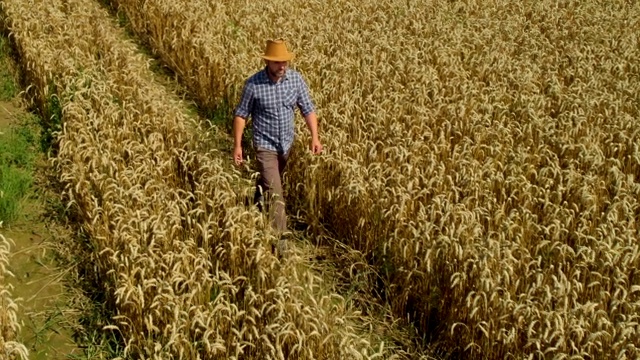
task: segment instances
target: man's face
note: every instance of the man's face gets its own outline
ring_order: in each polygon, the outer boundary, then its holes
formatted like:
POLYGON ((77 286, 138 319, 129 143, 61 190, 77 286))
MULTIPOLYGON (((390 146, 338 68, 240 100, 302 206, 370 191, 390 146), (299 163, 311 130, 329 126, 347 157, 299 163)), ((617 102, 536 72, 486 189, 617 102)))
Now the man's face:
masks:
POLYGON ((285 73, 288 66, 288 62, 286 61, 267 61, 267 68, 271 76, 276 78, 277 79, 281 78, 285 73))

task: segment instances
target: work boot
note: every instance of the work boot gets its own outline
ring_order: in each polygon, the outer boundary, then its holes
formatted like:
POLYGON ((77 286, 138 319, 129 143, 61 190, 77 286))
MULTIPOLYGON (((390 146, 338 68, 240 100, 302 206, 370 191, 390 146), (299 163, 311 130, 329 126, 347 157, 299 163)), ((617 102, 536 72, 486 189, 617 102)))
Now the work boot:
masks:
POLYGON ((287 231, 280 234, 276 247, 276 253, 279 258, 283 258, 288 257, 289 253, 289 246, 288 242, 292 237, 292 233, 288 231, 287 231))
POLYGON ((256 191, 254 195, 254 203, 257 207, 260 212, 262 212, 264 207, 264 198, 261 192, 257 191, 256 191))

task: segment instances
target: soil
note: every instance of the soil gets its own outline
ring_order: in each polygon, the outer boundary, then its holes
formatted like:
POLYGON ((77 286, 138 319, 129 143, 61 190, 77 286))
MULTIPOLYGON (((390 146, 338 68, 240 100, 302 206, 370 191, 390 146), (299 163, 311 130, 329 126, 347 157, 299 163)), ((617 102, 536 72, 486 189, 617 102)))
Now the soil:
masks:
POLYGON ((8 127, 16 117, 16 115, 25 112, 20 108, 13 102, 4 101, 0 101, 0 132, 8 128, 8 127))

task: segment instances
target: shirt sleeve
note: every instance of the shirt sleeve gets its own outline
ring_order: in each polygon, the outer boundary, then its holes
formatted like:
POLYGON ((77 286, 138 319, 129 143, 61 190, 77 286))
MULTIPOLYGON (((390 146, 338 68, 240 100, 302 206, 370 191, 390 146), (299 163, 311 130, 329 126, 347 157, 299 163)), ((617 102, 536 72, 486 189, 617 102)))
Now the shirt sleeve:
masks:
POLYGON ((309 90, 307 85, 305 81, 300 77, 298 94, 297 101, 297 105, 301 112, 304 117, 315 111, 315 107, 310 96, 309 90))
POLYGON ((254 104, 253 87, 250 82, 246 82, 243 89, 240 101, 238 105, 235 110, 234 115, 245 119, 246 120, 249 116, 252 110, 253 104, 254 104))

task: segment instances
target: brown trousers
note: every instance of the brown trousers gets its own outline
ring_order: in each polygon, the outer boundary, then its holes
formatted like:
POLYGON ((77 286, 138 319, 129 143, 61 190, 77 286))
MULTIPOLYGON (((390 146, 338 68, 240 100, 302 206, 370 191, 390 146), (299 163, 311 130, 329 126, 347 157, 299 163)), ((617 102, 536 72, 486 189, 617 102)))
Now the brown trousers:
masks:
POLYGON ((273 228, 279 232, 285 232, 287 229, 287 224, 283 191, 282 176, 290 153, 280 154, 275 151, 268 150, 261 148, 256 149, 258 169, 260 175, 257 180, 254 200, 261 206, 260 202, 262 201, 269 215, 269 218, 273 228))

